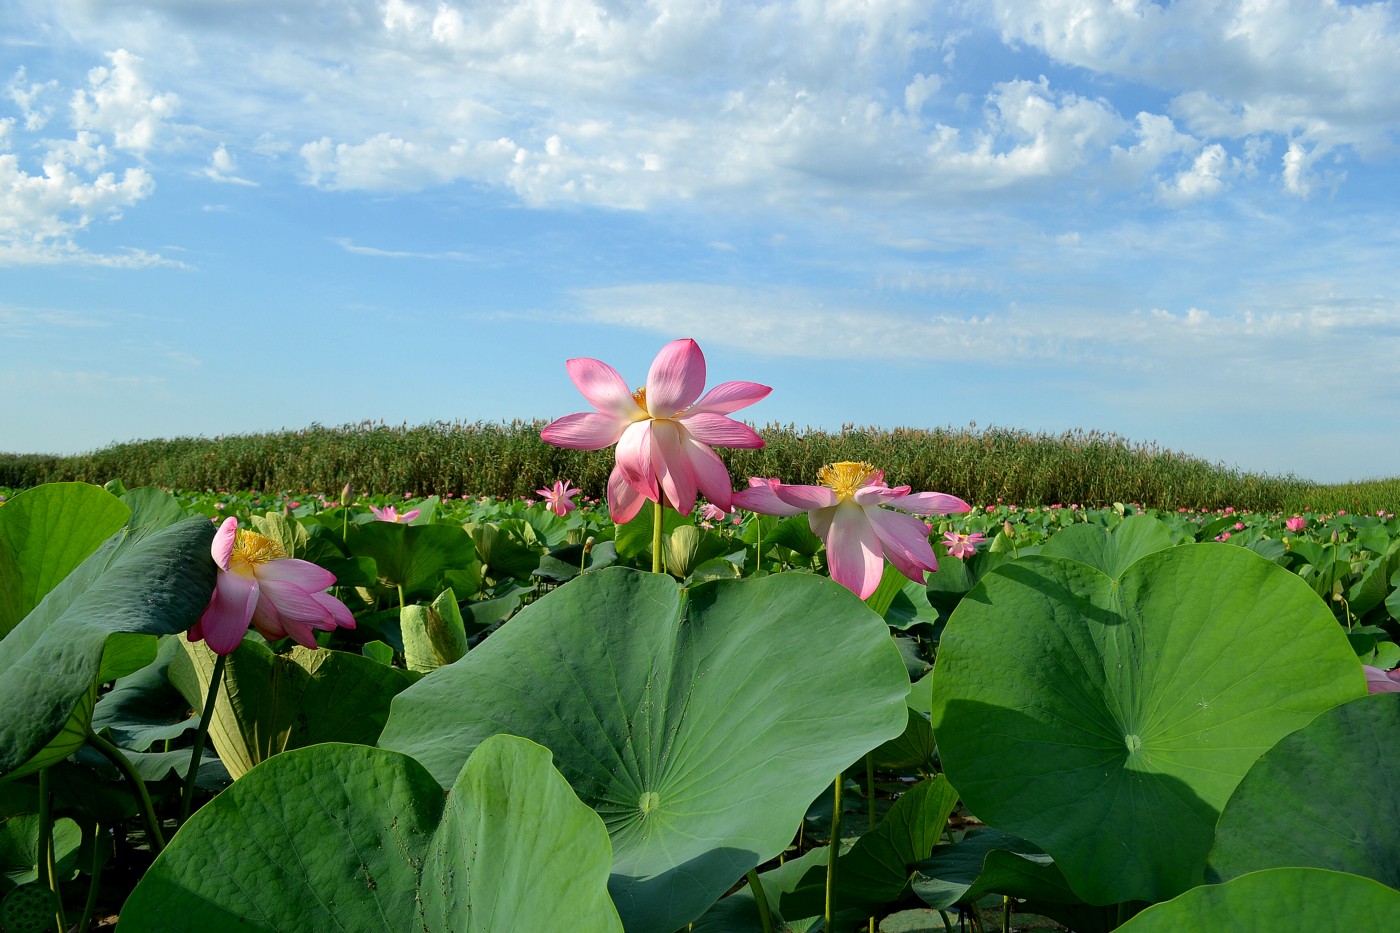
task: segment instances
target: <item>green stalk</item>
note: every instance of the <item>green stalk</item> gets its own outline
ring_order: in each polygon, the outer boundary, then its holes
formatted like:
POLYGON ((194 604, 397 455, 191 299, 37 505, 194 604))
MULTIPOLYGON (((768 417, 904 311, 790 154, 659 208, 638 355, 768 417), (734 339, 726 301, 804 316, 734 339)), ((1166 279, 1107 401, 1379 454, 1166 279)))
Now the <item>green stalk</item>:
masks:
POLYGON ((211 678, 205 705, 191 752, 191 762, 186 775, 181 804, 180 825, 187 820, 190 812, 197 774, 210 722, 212 718, 219 689, 226 661, 226 655, 217 655, 211 678))
POLYGON ((773 921, 770 906, 757 872, 756 868, 748 871, 746 876, 758 909, 763 933, 774 933, 773 921))
POLYGON ((875 771, 873 759, 870 753, 865 755, 866 775, 866 789, 868 809, 868 820, 867 831, 873 831, 876 824, 875 791, 875 771))
POLYGON ((86 741, 109 760, 135 788, 142 813, 151 836, 153 849, 157 854, 164 849, 166 843, 147 788, 145 784, 130 762, 117 746, 89 730, 86 741))
POLYGON ((93 854, 90 870, 91 879, 87 897, 77 929, 77 933, 87 933, 96 909, 100 885, 100 877, 103 865, 102 850, 100 843, 102 832, 100 824, 92 823, 92 839, 91 843, 93 854))
POLYGON ((652 573, 664 573, 662 554, 662 545, 664 521, 663 517, 664 511, 661 501, 657 500, 655 504, 654 517, 654 524, 652 540, 652 573))
POLYGON ((833 923, 835 911, 835 891, 837 868, 840 846, 840 824, 843 775, 839 772, 834 783, 833 806, 825 894, 824 917, 824 929, 829 931, 834 929, 833 923))
POLYGON ((54 894, 56 907, 54 918, 59 933, 64 933, 66 927, 53 859, 53 816, 49 772, 47 767, 39 770, 39 821, 36 860, 37 881, 54 894))

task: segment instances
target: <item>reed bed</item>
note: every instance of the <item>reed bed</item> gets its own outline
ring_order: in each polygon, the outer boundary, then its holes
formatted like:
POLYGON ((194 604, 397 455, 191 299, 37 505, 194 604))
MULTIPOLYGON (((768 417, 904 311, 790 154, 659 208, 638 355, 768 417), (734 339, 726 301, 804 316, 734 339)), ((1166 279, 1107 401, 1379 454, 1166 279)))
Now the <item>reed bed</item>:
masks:
MULTIPOLYGON (((758 429, 768 446, 757 450, 720 450, 738 487, 749 476, 773 476, 789 482, 813 483, 821 465, 842 460, 863 460, 885 469, 888 482, 956 494, 975 504, 1012 503, 1106 506, 1119 501, 1157 508, 1244 509, 1263 511, 1370 511, 1400 508, 1400 478, 1325 487, 1296 477, 1247 473, 1185 454, 1103 432, 1078 430, 1055 434, 994 427, 919 429, 846 425, 838 432, 770 423, 758 429)), ((568 478, 592 496, 602 496, 613 460, 610 452, 565 451, 539 440, 540 421, 444 422, 414 426, 372 422, 267 433, 129 442, 74 456, 0 453, 0 487, 23 488, 46 482, 122 480, 127 486, 154 485, 183 490, 301 490, 334 493, 348 482, 361 491, 415 495, 529 496, 557 478, 568 478)))

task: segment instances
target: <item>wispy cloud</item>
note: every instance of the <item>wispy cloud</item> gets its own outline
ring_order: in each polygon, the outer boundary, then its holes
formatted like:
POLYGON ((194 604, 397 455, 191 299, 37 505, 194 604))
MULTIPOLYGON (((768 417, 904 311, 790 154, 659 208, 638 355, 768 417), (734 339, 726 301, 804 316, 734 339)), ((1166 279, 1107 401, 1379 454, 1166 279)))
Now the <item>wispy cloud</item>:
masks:
POLYGON ((463 261, 473 261, 475 257, 469 254, 455 251, 428 252, 384 249, 356 244, 348 238, 338 237, 331 240, 347 252, 356 255, 387 258, 398 258, 463 261))

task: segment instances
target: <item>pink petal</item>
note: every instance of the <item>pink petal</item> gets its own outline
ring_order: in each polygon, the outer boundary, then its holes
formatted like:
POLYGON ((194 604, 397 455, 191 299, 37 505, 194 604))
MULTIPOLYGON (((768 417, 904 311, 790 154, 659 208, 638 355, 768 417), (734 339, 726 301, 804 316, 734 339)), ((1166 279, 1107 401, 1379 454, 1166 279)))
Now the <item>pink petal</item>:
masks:
POLYGON ((616 525, 626 523, 636 516, 647 499, 645 495, 632 487, 627 481, 619 464, 611 472, 607 486, 607 494, 610 517, 616 525))
POLYGON ((291 558, 283 558, 268 561, 258 566, 255 571, 258 581, 264 584, 271 581, 293 585, 302 590, 309 592, 322 591, 336 583, 335 575, 314 564, 303 560, 291 558))
POLYGON ((232 573, 219 573, 211 600, 200 619, 200 629, 209 648, 217 654, 227 655, 237 648, 246 632, 259 600, 259 587, 257 582, 232 573))
POLYGON ((682 432, 674 421, 653 421, 650 434, 652 441, 652 463, 665 501, 683 515, 689 515, 694 508, 698 491, 697 478, 689 457, 682 450, 682 432))
POLYGON ((541 431, 541 438, 547 443, 568 449, 587 450, 603 449, 617 442, 632 421, 607 414, 596 412, 585 412, 567 415, 553 421, 541 431))
POLYGON ((923 515, 962 513, 969 512, 972 508, 966 501, 954 496, 936 492, 921 492, 908 495, 894 505, 898 508, 914 514, 923 515))
POLYGON ((689 407, 699 396, 703 389, 706 376, 706 366, 703 354, 695 341, 688 337, 669 342, 658 354, 649 369, 646 386, 646 406, 652 418, 669 418, 689 407))
POLYGON ((718 456, 707 446, 689 437, 682 430, 681 435, 681 447, 683 456, 687 459, 700 491, 712 503, 727 513, 731 507, 732 488, 728 468, 718 456))
POLYGON ((725 447, 750 449, 763 447, 765 442, 752 428, 725 415, 714 413, 701 412, 682 416, 677 421, 690 435, 703 444, 725 447))
POLYGON ((421 514, 421 509, 413 509, 399 516, 397 520, 401 523, 407 523, 411 522, 421 514))
POLYGON ((613 367, 596 359, 586 358, 575 358, 566 361, 566 369, 572 381, 589 403, 599 412, 621 421, 631 421, 645 414, 637 404, 625 380, 613 367))
POLYGON ((741 508, 755 513, 779 516, 788 516, 798 514, 804 510, 800 507, 791 505, 779 498, 773 490, 773 485, 778 484, 777 479, 749 478, 749 488, 733 493, 730 498, 731 507, 741 508))
POLYGON ((1387 672, 1369 665, 1363 665, 1367 688, 1369 694, 1389 693, 1400 693, 1400 670, 1387 672))
POLYGON ((238 523, 235 517, 229 516, 222 522, 211 544, 211 554, 219 570, 228 571, 232 552, 236 543, 236 535, 238 523))
POLYGON ((315 639, 314 632, 310 626, 300 621, 283 616, 282 622, 286 632, 296 643, 304 647, 315 650, 319 647, 315 639))
POLYGON ((886 505, 903 509, 902 500, 909 496, 910 486, 890 487, 882 483, 867 482, 867 484, 856 490, 852 498, 858 505, 871 507, 881 505, 886 505))
POLYGON ((658 501, 657 470, 654 461, 654 446, 651 435, 655 422, 648 420, 634 423, 625 430, 617 444, 616 463, 631 486, 652 501, 658 501))
POLYGON ((875 591, 883 574, 884 561, 880 543, 863 508, 850 502, 834 509, 826 541, 828 566, 833 580, 856 593, 861 599, 865 599, 875 591))
POLYGON ((351 629, 356 628, 356 622, 352 613, 340 600, 326 593, 314 593, 311 597, 330 613, 333 623, 340 628, 351 629))
POLYGON ((918 518, 898 512, 875 508, 866 509, 866 515, 882 547, 884 555, 902 573, 914 582, 925 583, 924 571, 937 571, 936 557, 927 539, 928 526, 918 518))
POLYGON ((837 505, 839 500, 835 492, 826 486, 790 484, 781 483, 773 485, 773 490, 781 500, 804 511, 827 508, 837 505))
POLYGON ((311 624, 331 620, 330 612, 314 599, 311 593, 294 583, 264 579, 258 580, 262 593, 261 599, 275 607, 276 615, 284 626, 290 621, 296 621, 305 624, 311 624))
POLYGON ((760 401, 772 392, 770 387, 750 382, 732 381, 716 385, 691 407, 691 412, 708 412, 720 414, 727 414, 760 401))

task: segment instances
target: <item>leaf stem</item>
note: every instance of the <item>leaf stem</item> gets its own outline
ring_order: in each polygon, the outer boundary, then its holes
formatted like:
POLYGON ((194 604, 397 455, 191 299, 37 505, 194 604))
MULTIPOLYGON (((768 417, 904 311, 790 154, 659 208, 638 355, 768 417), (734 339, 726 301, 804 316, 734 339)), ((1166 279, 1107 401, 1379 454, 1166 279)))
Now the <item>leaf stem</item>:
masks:
POLYGON ((756 869, 749 869, 746 875, 749 886, 753 894, 758 910, 763 933, 773 933, 774 929, 771 909, 756 869))
POLYGON ((66 927, 53 857, 53 825, 52 802, 49 771, 47 767, 39 770, 39 821, 36 851, 36 870, 38 882, 53 893, 55 909, 53 919, 57 926, 58 933, 63 933, 66 927))
POLYGON ((836 874, 840 848, 840 825, 842 788, 844 773, 838 773, 834 782, 833 803, 825 894, 824 915, 824 930, 834 930, 836 874))
POLYGON ((129 760, 117 746, 93 732, 89 731, 86 741, 111 762, 134 787, 151 837, 153 850, 158 854, 165 846, 165 840, 146 785, 129 760))
POLYGON ((92 850, 92 861, 90 867, 90 873, 91 879, 87 897, 81 917, 77 927, 77 933, 87 933, 96 909, 100 886, 100 878, 103 866, 102 849, 100 844, 103 832, 100 824, 93 822, 91 842, 92 850))
POLYGON ((181 803, 180 823, 182 826, 189 816, 200 762, 211 719, 213 715, 216 701, 226 661, 226 655, 219 654, 216 658, 210 681, 206 700, 191 752, 191 761, 186 776, 181 803))

